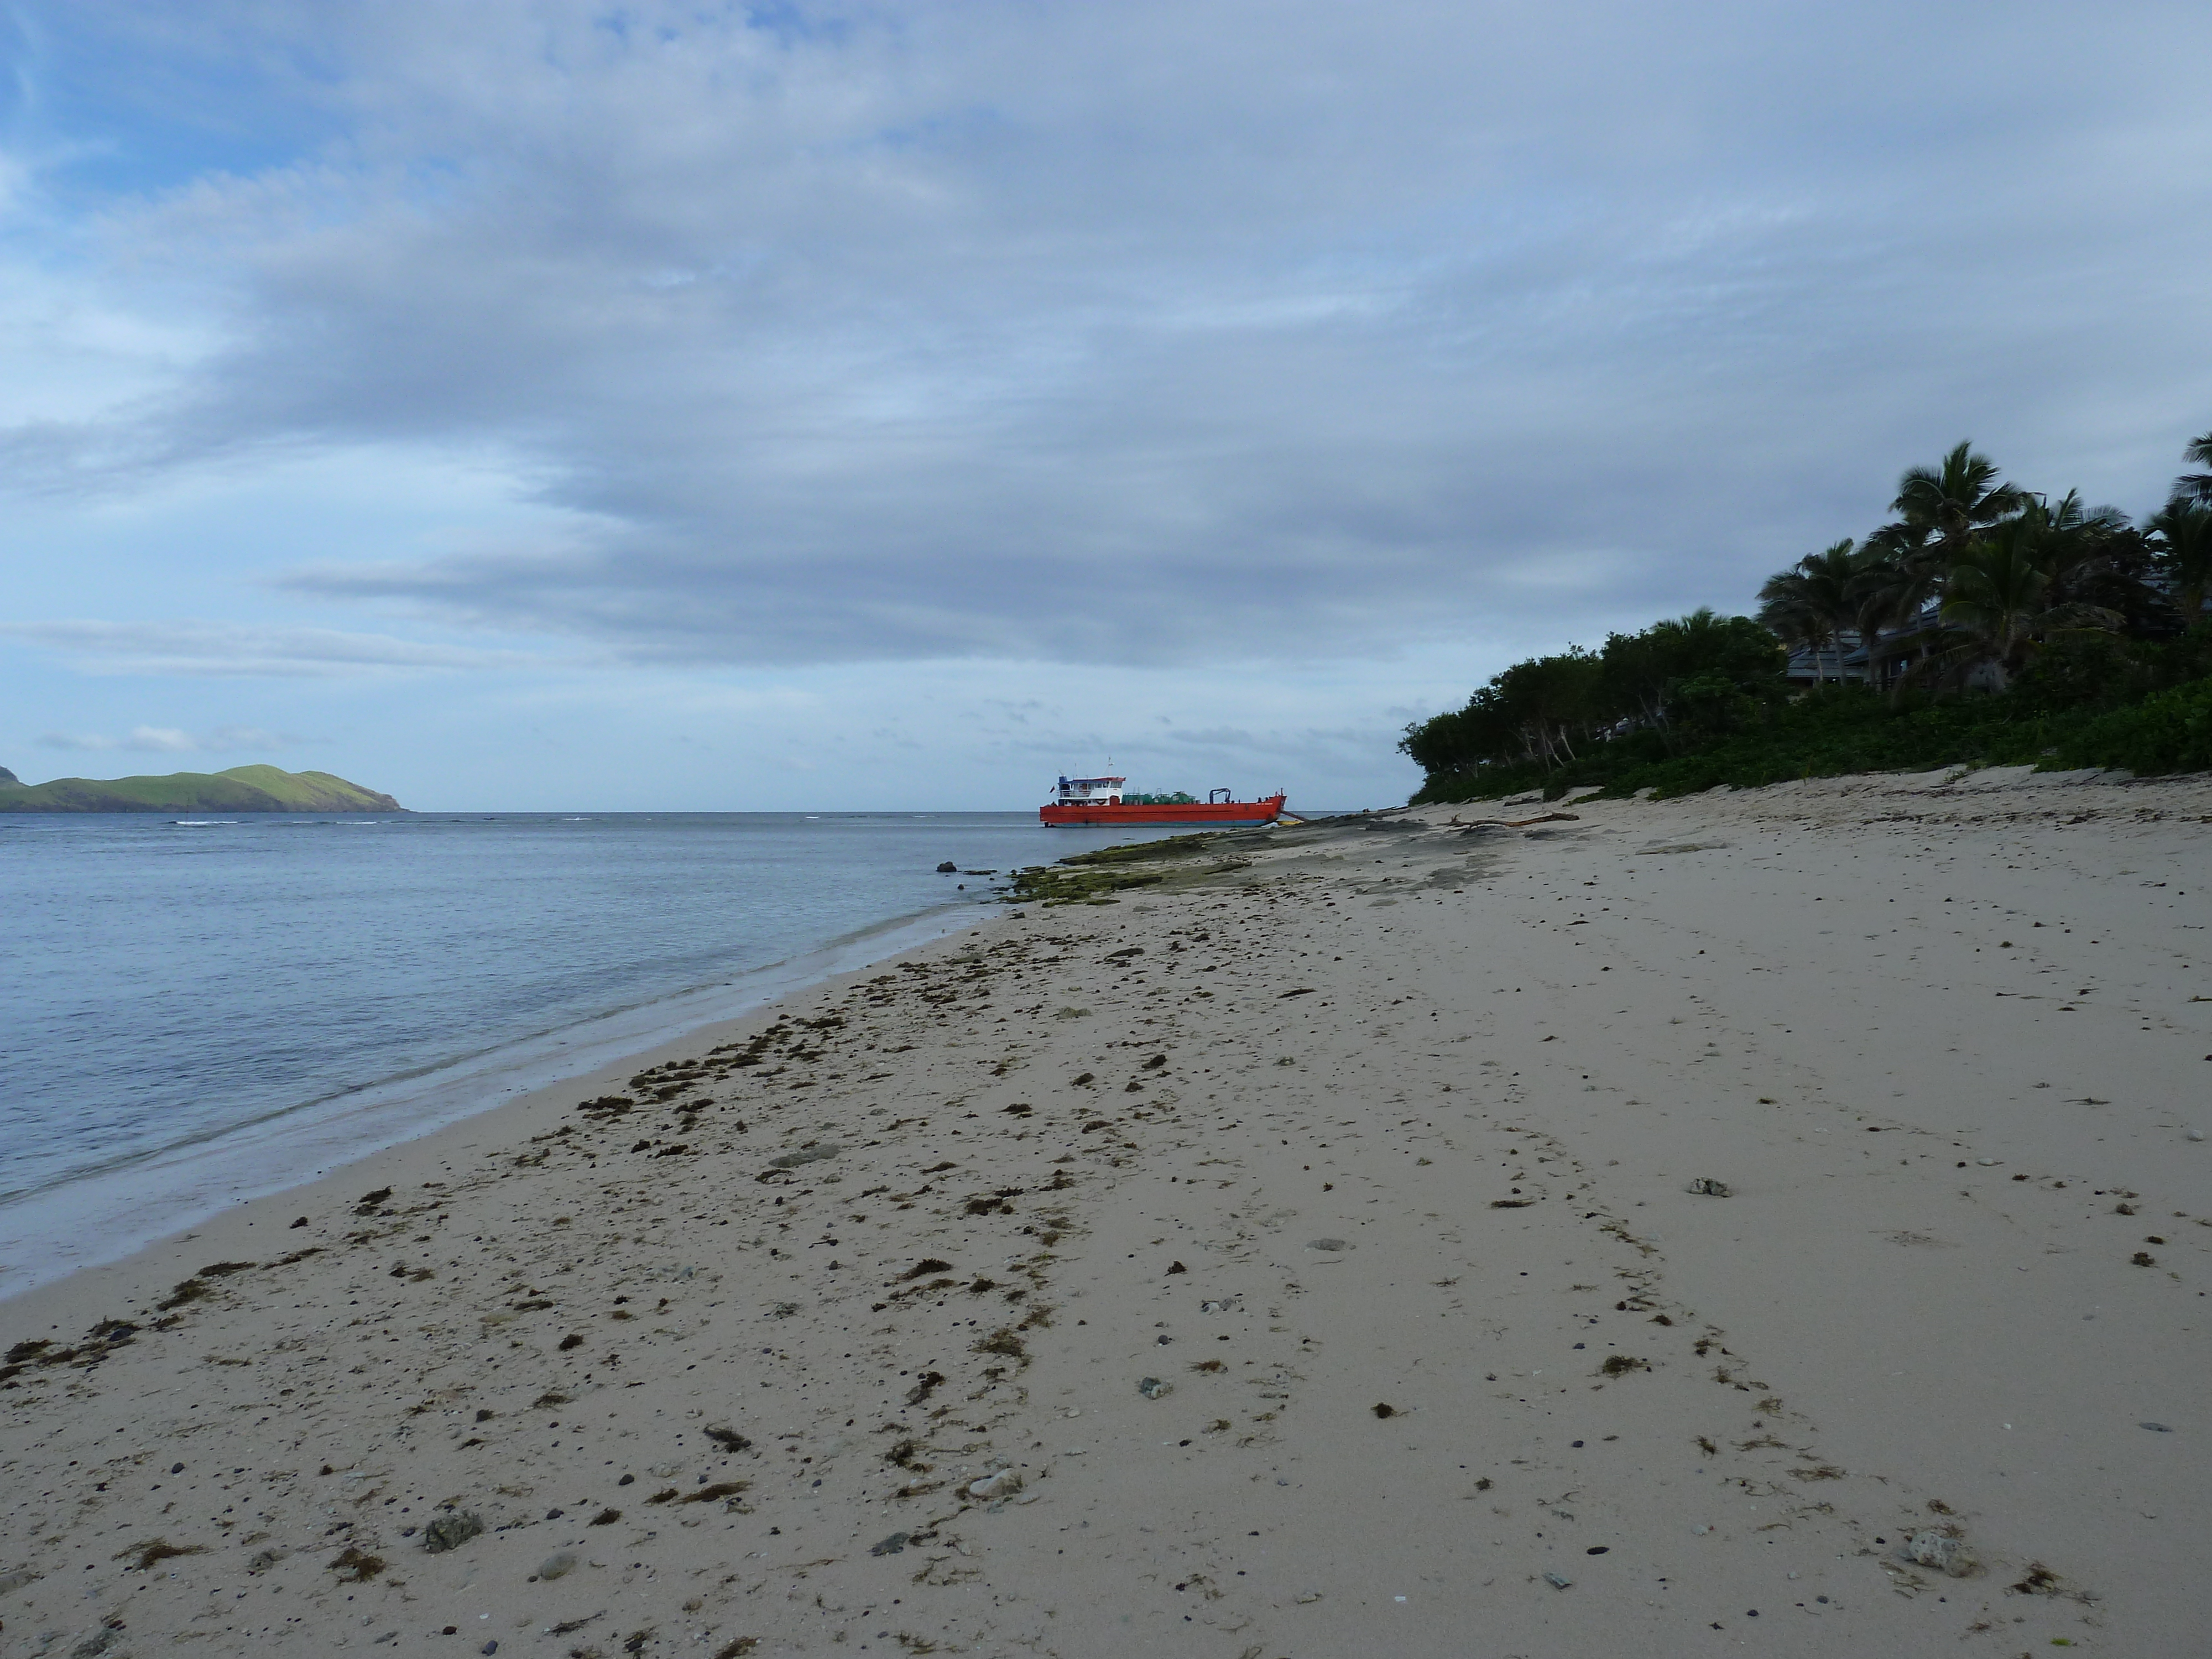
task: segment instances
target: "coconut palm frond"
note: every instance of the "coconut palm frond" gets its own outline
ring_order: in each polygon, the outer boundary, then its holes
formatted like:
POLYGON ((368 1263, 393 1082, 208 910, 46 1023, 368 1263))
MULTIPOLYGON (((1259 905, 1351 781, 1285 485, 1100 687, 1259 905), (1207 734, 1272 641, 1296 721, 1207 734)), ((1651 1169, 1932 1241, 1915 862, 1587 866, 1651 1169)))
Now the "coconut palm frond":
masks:
MULTIPOLYGON (((2165 580, 2185 626, 2195 626, 2203 617, 2208 596, 2212 596, 2212 502, 2178 496, 2146 523, 2145 528, 2154 539, 2155 567, 2165 580)), ((2211 434, 2203 442, 2212 443, 2211 434)))
MULTIPOLYGON (((2174 493, 2176 497, 2212 503, 2212 471, 2184 474, 2176 480, 2174 493)), ((2212 469, 2212 431, 2190 441, 2185 451, 2185 461, 2212 469)))
POLYGON ((1885 647, 1884 637, 1914 623, 1940 584, 1940 568, 1906 538, 1880 540, 1869 537, 1850 583, 1855 628, 1868 647, 1869 681, 1879 684, 1889 680, 1889 666, 1899 653, 1893 644, 1885 647))
POLYGON ((2044 596, 2051 583, 2051 573, 2036 559, 2032 541, 2027 535, 2014 535, 1991 538, 1967 550, 1951 568, 1940 614, 1944 623, 1999 643, 2001 653, 2008 653, 2034 617, 2042 614, 2044 596))
POLYGON ((2031 509, 1998 525, 1966 552, 1949 571, 1940 613, 1942 622, 1964 636, 1959 645, 1946 649, 1954 662, 1990 665, 2002 685, 2051 633, 2109 631, 2124 625, 2124 617, 2109 607, 2066 598, 2053 590, 2067 556, 2066 532, 2053 531, 2048 512, 2031 509))
POLYGON ((1903 475, 1893 507, 1908 524, 1922 526, 1954 556, 1981 530, 2018 511, 2028 499, 2021 490, 2001 482, 1999 470, 1989 459, 1973 451, 1970 442, 1960 442, 1936 467, 1912 467, 1903 475))
POLYGON ((1760 590, 1759 620, 1788 643, 1802 646, 1811 655, 1816 680, 1827 678, 1821 654, 1831 647, 1836 652, 1836 678, 1842 679, 1842 632, 1856 625, 1857 601, 1854 586, 1864 562, 1853 539, 1846 538, 1801 559, 1794 567, 1769 579, 1760 590))

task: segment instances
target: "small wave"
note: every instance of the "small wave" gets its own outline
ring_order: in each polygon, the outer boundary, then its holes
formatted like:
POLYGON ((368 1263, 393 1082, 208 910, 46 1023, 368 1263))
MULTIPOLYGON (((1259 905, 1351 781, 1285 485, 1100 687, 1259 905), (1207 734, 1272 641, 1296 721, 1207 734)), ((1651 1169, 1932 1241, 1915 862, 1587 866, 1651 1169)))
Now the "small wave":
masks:
POLYGON ((238 822, 234 820, 172 820, 172 827, 234 827, 238 822))

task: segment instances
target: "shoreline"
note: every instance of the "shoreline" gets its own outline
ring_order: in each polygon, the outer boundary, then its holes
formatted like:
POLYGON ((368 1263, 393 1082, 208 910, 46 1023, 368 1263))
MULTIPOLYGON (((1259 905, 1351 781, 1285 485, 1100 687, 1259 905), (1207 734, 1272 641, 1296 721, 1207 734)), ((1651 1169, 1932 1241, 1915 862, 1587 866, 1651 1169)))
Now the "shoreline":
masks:
POLYGON ((123 1260, 162 1240, 211 1223, 228 1209, 342 1174, 347 1167, 498 1109, 517 1097, 568 1088, 570 1079, 614 1069, 846 974, 861 970, 988 919, 988 908, 951 902, 858 929, 724 981, 625 1006, 473 1053, 270 1111, 258 1119, 14 1196, 0 1210, 0 1311, 15 1298, 77 1273, 123 1260))
POLYGON ((2199 890, 2212 779, 2068 785, 1881 777, 1534 814, 1436 807, 1308 831, 1102 905, 1032 906, 487 1113, 7 1304, 0 1625, 70 1643, 206 1639, 212 1652, 397 1644, 403 1652, 787 1654, 827 1650, 1460 1654, 1474 1622, 1504 1651, 1589 1653, 1624 1640, 1829 1655, 1954 1653, 1965 1635, 2135 1652, 2178 1650, 2212 1615, 2196 1574, 2212 1267, 2212 1146, 2191 1138, 2212 1037, 2212 884, 2199 890), (433 1553, 423 1528, 467 1516, 484 1530, 433 1553))

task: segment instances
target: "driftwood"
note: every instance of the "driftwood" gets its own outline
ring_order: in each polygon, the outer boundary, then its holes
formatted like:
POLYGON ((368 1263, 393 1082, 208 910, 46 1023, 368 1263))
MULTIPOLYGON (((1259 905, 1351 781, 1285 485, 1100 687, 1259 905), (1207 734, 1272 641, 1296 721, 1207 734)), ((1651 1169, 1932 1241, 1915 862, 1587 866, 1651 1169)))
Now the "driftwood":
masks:
POLYGON ((1547 823, 1564 821, 1579 821, 1579 815, 1554 811, 1521 820, 1504 821, 1480 821, 1462 826, 1456 816, 1449 821, 1451 826, 1458 826, 1463 834, 1502 829, 1522 829, 1547 823))

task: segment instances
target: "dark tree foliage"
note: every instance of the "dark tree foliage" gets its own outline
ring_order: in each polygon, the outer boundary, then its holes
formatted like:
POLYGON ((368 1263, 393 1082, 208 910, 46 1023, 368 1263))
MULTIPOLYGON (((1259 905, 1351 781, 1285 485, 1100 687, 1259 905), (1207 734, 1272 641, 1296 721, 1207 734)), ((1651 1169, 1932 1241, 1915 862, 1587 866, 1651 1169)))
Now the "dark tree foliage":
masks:
MULTIPOLYGON (((2164 507, 2136 526, 2118 507, 2086 506, 2076 491, 2053 500, 2007 483, 1994 463, 1962 441, 1936 464, 1904 473, 1887 525, 1807 556, 1761 586, 1758 620, 1702 610, 1605 642, 1517 663, 1495 676, 1460 708, 1408 726, 1399 746, 1429 775, 1415 800, 1458 800, 1591 784, 1618 793, 1647 787, 1661 792, 1866 769, 2006 759, 2164 771, 2212 763, 2206 731, 2212 692, 2212 473, 2184 474, 2164 507)), ((2212 433, 2188 445, 2185 460, 2212 466, 2212 433)))
POLYGON ((1599 653, 1576 649, 1513 665, 1474 693, 1465 708, 1408 726, 1400 748, 1431 774, 1470 774, 1486 765, 1528 764, 1549 771, 1580 760, 1580 750, 1618 741, 1633 731, 1647 733, 1662 752, 1739 728, 1783 693, 1786 652, 1774 635, 1753 620, 1702 610, 1631 635, 1612 635, 1599 653))
POLYGON ((1612 635, 1601 654, 1605 684, 1616 720, 1656 731, 1671 750, 1688 741, 1725 734, 1755 720, 1761 708, 1783 695, 1786 653, 1775 635, 1749 617, 1720 616, 1707 607, 1677 619, 1661 622, 1633 635, 1612 635))

